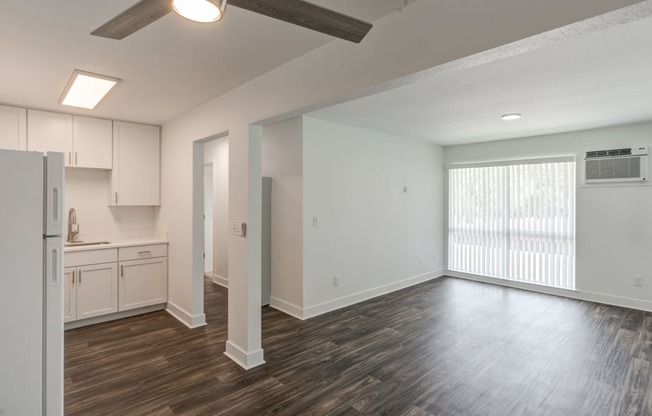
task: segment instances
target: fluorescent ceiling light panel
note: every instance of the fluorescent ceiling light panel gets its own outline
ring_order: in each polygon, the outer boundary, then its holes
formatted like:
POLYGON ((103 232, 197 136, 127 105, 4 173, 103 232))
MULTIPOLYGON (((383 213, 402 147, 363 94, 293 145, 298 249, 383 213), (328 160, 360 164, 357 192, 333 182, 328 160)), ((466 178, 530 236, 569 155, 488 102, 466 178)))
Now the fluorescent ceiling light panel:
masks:
POLYGON ((86 72, 78 70, 74 70, 72 75, 63 93, 60 103, 64 105, 88 109, 94 109, 97 105, 106 95, 120 80, 118 79, 96 74, 86 72))

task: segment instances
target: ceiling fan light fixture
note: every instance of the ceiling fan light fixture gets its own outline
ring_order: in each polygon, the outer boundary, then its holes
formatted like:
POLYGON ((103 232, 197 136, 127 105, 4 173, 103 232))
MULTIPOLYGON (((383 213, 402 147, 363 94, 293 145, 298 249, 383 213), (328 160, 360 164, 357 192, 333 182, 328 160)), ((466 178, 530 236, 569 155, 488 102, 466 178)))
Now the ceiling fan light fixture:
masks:
POLYGON ((215 22, 221 20, 224 15, 227 2, 227 0, 170 0, 171 7, 179 15, 194 22, 207 23, 215 22))

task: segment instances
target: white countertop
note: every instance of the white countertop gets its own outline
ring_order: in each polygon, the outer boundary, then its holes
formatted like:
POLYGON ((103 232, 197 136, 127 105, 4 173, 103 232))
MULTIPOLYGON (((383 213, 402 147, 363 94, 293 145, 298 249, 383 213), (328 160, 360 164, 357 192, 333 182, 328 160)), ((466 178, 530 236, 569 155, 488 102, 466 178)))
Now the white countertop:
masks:
POLYGON ((109 241, 109 244, 82 245, 72 246, 64 246, 64 253, 73 252, 109 249, 114 248, 146 245, 159 244, 165 244, 169 243, 169 239, 162 237, 156 237, 151 237, 118 238, 97 240, 97 239, 92 240, 88 239, 83 241, 90 243, 97 241, 109 241))

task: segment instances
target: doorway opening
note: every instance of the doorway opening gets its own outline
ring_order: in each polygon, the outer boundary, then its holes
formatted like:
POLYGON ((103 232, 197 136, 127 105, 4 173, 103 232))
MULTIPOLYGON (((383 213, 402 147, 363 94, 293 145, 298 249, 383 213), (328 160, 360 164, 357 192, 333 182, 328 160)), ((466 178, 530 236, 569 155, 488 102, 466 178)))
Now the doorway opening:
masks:
POLYGON ((204 143, 204 275, 215 283, 228 288, 228 275, 229 271, 228 258, 229 230, 229 137, 222 137, 204 143))
POLYGON ((212 278, 213 274, 213 163, 208 163, 204 165, 204 213, 203 217, 204 221, 204 251, 203 255, 204 259, 204 276, 207 278, 212 278))

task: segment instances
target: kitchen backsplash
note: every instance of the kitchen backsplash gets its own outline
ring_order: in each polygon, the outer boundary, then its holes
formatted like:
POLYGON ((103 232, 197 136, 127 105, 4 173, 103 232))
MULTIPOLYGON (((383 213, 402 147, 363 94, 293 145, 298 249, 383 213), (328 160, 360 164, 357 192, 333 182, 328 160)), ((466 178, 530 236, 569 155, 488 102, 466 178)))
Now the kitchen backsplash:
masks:
MULTIPOLYGON (((75 208, 77 215, 77 221, 80 226, 80 236, 82 240, 85 234, 105 234, 112 235, 127 234, 131 235, 143 231, 154 230, 156 225, 156 207, 108 207, 108 203, 110 184, 110 172, 102 170, 86 169, 77 169, 67 168, 65 174, 66 186, 65 197, 65 217, 67 222, 69 208, 75 208)), ((67 223, 64 228, 67 232, 67 223)))

